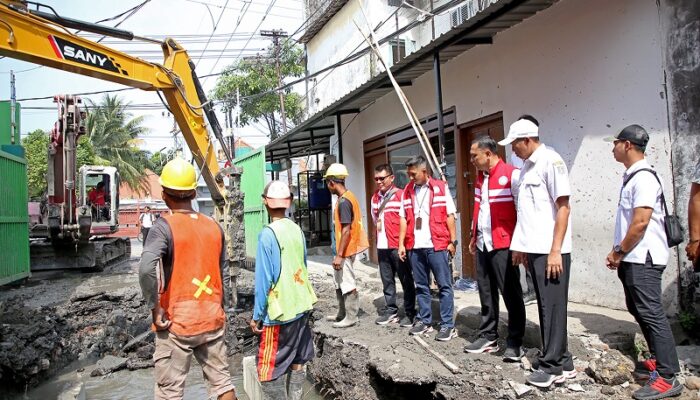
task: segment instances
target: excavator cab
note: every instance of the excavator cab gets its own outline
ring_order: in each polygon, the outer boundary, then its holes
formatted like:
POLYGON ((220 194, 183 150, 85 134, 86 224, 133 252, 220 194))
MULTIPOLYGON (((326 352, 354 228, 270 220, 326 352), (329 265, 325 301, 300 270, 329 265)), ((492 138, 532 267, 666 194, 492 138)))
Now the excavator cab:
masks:
POLYGON ((80 208, 78 211, 79 215, 90 215, 92 220, 90 232, 90 236, 114 233, 118 230, 119 190, 120 178, 116 168, 105 166, 82 166, 79 171, 79 202, 80 208))

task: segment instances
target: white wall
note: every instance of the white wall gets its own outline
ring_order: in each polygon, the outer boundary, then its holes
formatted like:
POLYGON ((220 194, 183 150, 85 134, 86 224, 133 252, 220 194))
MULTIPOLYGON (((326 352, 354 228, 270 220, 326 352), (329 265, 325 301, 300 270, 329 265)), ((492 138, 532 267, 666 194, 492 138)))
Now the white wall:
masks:
MULTIPOLYGON (((628 124, 639 123, 652 135, 647 157, 660 173, 666 187, 671 188, 666 102, 663 98, 663 79, 658 12, 655 0, 591 0, 587 1, 564 0, 495 37, 492 45, 477 47, 443 65, 443 101, 446 108, 455 105, 458 124, 501 111, 506 128, 519 114, 530 113, 540 120, 542 141, 559 151, 569 167, 573 189, 572 214, 574 245, 570 300, 624 308, 622 288, 615 274, 604 267, 604 259, 612 244, 615 210, 624 167, 613 160, 610 144, 602 141, 603 137, 612 135, 628 124)), ((346 132, 344 142, 344 160, 350 171, 362 171, 364 167, 363 140, 407 124, 406 119, 394 93, 389 93, 361 113, 346 132)), ((434 83, 431 71, 419 78, 405 90, 419 116, 434 114, 434 83)), ((672 259, 663 278, 665 306, 675 306, 676 260, 672 259)), ((347 185, 362 199, 365 195, 363 174, 352 174, 347 185)), ((353 116, 344 116, 344 125, 353 116)))

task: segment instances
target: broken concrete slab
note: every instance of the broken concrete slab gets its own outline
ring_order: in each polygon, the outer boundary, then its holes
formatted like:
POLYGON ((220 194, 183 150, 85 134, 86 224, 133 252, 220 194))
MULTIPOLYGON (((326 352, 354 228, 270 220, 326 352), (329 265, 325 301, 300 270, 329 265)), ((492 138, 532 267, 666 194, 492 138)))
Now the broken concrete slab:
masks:
POLYGON ((91 372, 90 376, 102 376, 117 371, 126 367, 127 365, 128 359, 123 357, 119 357, 108 355, 96 363, 96 368, 91 372))
POLYGON ((612 349, 603 353, 599 359, 590 361, 586 372, 598 383, 606 385, 619 385, 628 381, 633 381, 632 372, 634 369, 634 364, 629 358, 625 356, 617 350, 612 349))
POLYGON ((512 381, 508 381, 509 384, 514 391, 516 395, 516 398, 520 399, 533 391, 533 387, 520 383, 512 381))
POLYGON ((139 347, 145 343, 152 343, 154 336, 154 332, 150 329, 146 331, 139 334, 122 347, 122 352, 128 352, 139 347))

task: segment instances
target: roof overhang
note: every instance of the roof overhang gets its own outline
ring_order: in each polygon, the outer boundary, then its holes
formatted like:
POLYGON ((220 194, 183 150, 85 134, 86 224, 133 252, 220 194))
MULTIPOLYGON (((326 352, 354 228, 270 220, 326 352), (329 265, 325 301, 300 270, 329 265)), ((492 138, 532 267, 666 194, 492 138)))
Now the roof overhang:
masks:
MULTIPOLYGON (((434 54, 439 52, 440 62, 444 63, 479 45, 492 43, 495 35, 510 28, 538 12, 551 6, 559 0, 500 0, 488 7, 405 58, 390 68, 394 76, 400 85, 409 85, 417 78, 434 69, 434 54)), ((340 114, 357 113, 394 89, 384 71, 350 92, 324 109, 306 119, 287 134, 272 141, 265 148, 267 160, 295 157, 330 152, 330 138, 334 133, 335 115, 340 114)))
POLYGON ((305 44, 310 41, 349 0, 331 0, 331 1, 318 4, 318 8, 315 10, 307 10, 307 14, 319 14, 312 18, 310 23, 305 31, 303 36, 298 41, 305 44))

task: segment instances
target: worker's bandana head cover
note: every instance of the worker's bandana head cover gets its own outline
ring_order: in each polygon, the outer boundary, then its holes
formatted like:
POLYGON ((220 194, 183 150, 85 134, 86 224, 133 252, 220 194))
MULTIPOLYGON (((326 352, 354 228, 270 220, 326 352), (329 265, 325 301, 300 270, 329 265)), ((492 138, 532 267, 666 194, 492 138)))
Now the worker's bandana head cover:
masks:
POLYGON ((504 146, 510 144, 514 141, 521 138, 532 137, 539 137, 538 126, 532 122, 526 119, 521 119, 511 124, 507 137, 505 139, 498 142, 499 145, 504 146))
POLYGON ((273 180, 266 185, 262 196, 267 199, 267 206, 274 209, 279 208, 283 208, 285 209, 289 207, 292 199, 292 195, 287 184, 278 180, 273 180))

